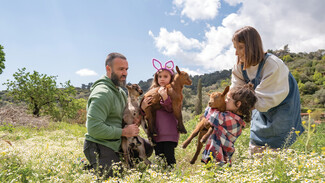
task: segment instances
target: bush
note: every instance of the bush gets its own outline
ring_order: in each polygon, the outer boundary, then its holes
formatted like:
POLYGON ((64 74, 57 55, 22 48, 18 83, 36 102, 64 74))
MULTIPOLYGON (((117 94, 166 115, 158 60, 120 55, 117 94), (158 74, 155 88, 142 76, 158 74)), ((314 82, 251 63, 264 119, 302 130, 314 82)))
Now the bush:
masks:
POLYGON ((291 54, 286 54, 288 55, 283 56, 282 60, 285 62, 289 62, 293 61, 293 58, 289 55, 291 54))
POLYGON ((298 85, 300 92, 302 92, 304 94, 314 94, 315 92, 316 90, 317 92, 318 87, 315 83, 311 82, 307 81, 309 82, 307 82, 304 84, 298 83, 298 85))
POLYGON ((323 88, 315 92, 315 94, 313 95, 316 100, 317 98, 317 103, 322 105, 322 107, 325 107, 325 89, 323 88))

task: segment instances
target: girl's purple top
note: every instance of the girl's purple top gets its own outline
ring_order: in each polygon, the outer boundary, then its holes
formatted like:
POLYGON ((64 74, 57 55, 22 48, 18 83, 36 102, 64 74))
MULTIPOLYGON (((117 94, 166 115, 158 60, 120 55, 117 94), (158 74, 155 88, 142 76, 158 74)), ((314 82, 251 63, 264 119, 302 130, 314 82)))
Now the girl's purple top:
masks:
POLYGON ((162 98, 160 102, 162 108, 156 111, 156 126, 157 136, 153 137, 156 142, 170 141, 174 142, 178 142, 179 138, 179 134, 177 128, 177 120, 173 114, 172 103, 171 99, 168 95, 168 97, 164 102, 162 98))

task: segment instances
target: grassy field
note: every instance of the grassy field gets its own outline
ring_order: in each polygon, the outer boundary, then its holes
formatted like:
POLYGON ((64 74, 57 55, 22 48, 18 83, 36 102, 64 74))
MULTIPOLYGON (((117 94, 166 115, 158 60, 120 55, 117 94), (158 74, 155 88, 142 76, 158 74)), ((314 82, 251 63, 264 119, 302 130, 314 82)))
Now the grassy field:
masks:
MULTIPOLYGON (((176 150, 177 166, 172 170, 164 170, 160 165, 160 161, 153 156, 149 158, 153 163, 149 168, 140 163, 135 169, 123 172, 123 177, 117 177, 105 180, 91 172, 82 170, 84 157, 82 150, 83 146, 84 136, 86 129, 84 125, 70 124, 62 122, 60 123, 49 123, 48 126, 39 128, 31 127, 13 126, 9 124, 1 125, 0 130, 0 182, 107 182, 223 182, 325 182, 325 124, 313 125, 308 125, 308 119, 305 124, 306 130, 292 146, 286 151, 273 152, 268 150, 261 154, 249 157, 248 153, 249 133, 249 128, 246 128, 238 139, 235 145, 236 149, 233 159, 233 167, 226 166, 218 167, 213 164, 204 165, 198 159, 195 165, 188 164, 195 151, 196 145, 196 139, 185 149, 181 149, 179 144, 176 150)), ((193 130, 197 122, 197 118, 185 123, 189 133, 193 130)), ((181 135, 180 144, 186 139, 188 135, 181 135)))

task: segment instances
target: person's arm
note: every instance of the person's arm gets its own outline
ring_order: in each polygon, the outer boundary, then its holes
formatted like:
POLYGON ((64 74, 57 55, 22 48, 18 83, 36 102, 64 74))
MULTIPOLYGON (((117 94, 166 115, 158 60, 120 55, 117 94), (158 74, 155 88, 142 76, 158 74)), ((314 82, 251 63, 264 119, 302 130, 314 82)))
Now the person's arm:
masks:
POLYGON ((270 56, 267 60, 262 71, 263 75, 260 84, 256 87, 255 91, 257 99, 258 99, 255 105, 256 109, 261 112, 265 112, 274 107, 280 104, 287 96, 289 92, 289 79, 288 81, 289 71, 285 65, 280 59, 274 56, 270 56))
POLYGON ((243 75, 241 69, 241 65, 239 64, 235 64, 232 70, 231 84, 230 89, 237 88, 242 86, 246 84, 245 79, 244 81, 243 75))
POLYGON ((158 92, 161 96, 160 105, 161 103, 162 108, 166 111, 171 113, 172 112, 173 112, 172 104, 172 100, 171 100, 170 96, 168 96, 167 92, 167 88, 164 87, 160 87, 160 90, 159 88, 158 92))

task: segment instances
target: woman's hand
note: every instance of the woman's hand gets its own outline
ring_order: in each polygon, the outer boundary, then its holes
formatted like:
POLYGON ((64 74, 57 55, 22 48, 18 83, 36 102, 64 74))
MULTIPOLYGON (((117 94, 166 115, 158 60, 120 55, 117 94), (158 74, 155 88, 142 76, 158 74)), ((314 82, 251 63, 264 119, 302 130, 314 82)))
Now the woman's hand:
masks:
POLYGON ((141 106, 142 111, 145 111, 146 108, 151 105, 151 103, 152 97, 148 97, 146 98, 142 101, 141 106))
POLYGON ((168 89, 164 87, 160 87, 158 91, 159 95, 160 94, 164 101, 168 98, 167 90, 168 89))

